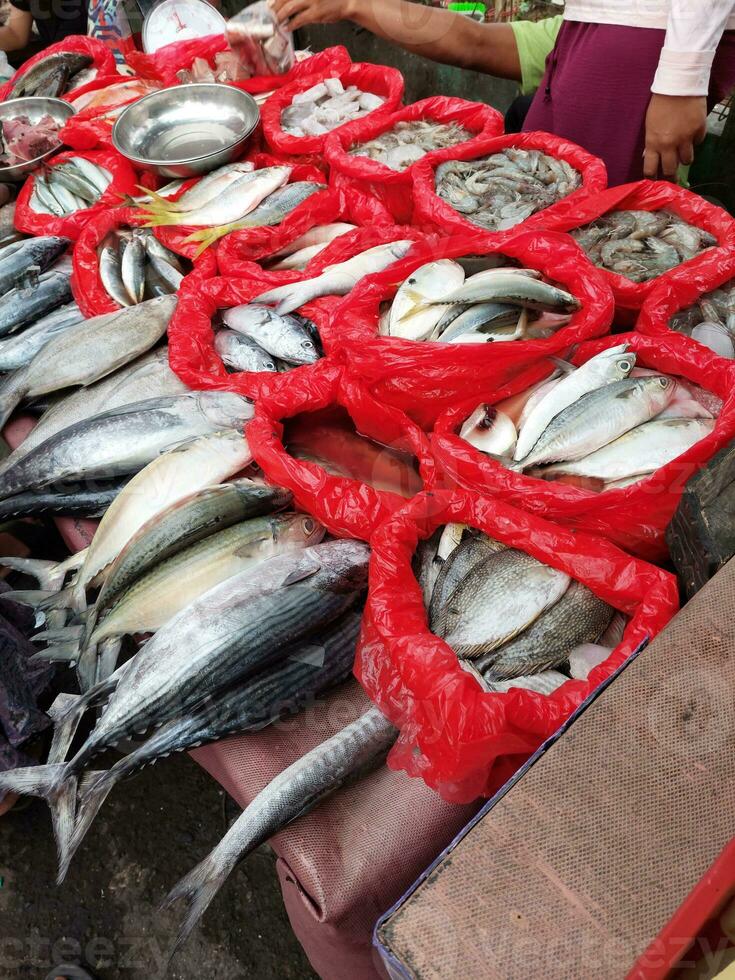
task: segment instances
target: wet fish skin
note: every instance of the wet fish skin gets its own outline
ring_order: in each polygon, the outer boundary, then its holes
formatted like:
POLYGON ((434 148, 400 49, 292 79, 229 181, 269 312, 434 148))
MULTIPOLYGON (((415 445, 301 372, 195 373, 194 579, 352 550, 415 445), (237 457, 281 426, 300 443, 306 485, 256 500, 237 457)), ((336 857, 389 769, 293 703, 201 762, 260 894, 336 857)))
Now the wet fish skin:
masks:
POLYGON ((73 299, 69 276, 60 272, 51 271, 41 274, 36 283, 29 287, 19 286, 6 293, 0 300, 0 336, 7 335, 44 316, 61 306, 69 303, 73 299))
POLYGON ((89 518, 101 517, 128 481, 124 479, 115 482, 102 481, 94 485, 85 484, 82 488, 76 489, 69 487, 57 492, 43 490, 31 491, 8 497, 0 501, 0 523, 15 518, 44 515, 84 517, 89 518))
POLYGON ((250 227, 271 226, 279 224, 297 207, 314 194, 327 189, 325 184, 308 181, 300 181, 285 185, 271 193, 254 209, 239 221, 240 227, 250 227))
POLYGON ((0 293, 4 293, 19 282, 30 269, 37 268, 40 273, 45 272, 52 264, 68 247, 70 243, 69 239, 57 236, 42 236, 25 240, 18 243, 18 248, 14 249, 12 253, 7 255, 0 255, 0 293))
POLYGON ((102 285, 110 297, 121 307, 131 306, 133 302, 126 288, 122 278, 121 257, 119 250, 109 242, 102 246, 99 257, 99 272, 102 285))
POLYGON ((183 943, 237 863, 293 820, 309 811, 350 778, 381 763, 397 737, 397 731, 377 708, 371 708, 363 715, 288 767, 263 790, 244 811, 213 851, 171 891, 164 904, 166 909, 178 901, 185 901, 187 911, 176 941, 176 949, 183 943))
POLYGON ((274 373, 278 371, 277 360, 251 338, 230 329, 220 329, 215 336, 214 347, 224 364, 229 368, 235 371, 246 371, 274 373))
POLYGON ((54 310, 17 334, 11 335, 4 340, 0 340, 0 373, 16 370, 27 365, 46 343, 70 327, 81 322, 84 318, 76 303, 72 302, 54 310))
POLYGON ((55 88, 48 89, 50 75, 60 67, 64 69, 63 81, 66 82, 78 72, 92 65, 92 60, 89 56, 75 52, 67 51, 52 54, 38 62, 25 72, 13 86, 7 98, 15 98, 41 94, 57 96, 63 93, 62 83, 55 88))
POLYGON ((122 252, 120 269, 122 281, 130 301, 135 304, 142 302, 145 289, 145 266, 146 248, 139 233, 134 232, 132 237, 125 243, 122 252))
POLYGON ((252 302, 226 310, 223 315, 223 320, 228 327, 253 341, 273 357, 294 365, 302 365, 314 363, 319 359, 321 353, 312 335, 306 328, 301 320, 291 315, 281 315, 265 306, 252 302))
POLYGON ((615 610, 576 579, 557 602, 543 613, 528 629, 509 642, 474 662, 487 681, 506 680, 560 667, 568 658, 575 646, 596 640, 608 626, 615 610))
POLYGON ((428 610, 430 627, 433 631, 439 633, 444 629, 447 612, 447 606, 455 591, 474 568, 490 557, 505 549, 505 545, 492 539, 483 533, 468 533, 446 559, 439 572, 432 594, 428 610))
POLYGON ((425 605, 428 608, 438 575, 445 560, 439 557, 437 551, 442 532, 442 527, 436 529, 430 537, 419 541, 412 562, 412 567, 414 574, 421 589, 425 605))

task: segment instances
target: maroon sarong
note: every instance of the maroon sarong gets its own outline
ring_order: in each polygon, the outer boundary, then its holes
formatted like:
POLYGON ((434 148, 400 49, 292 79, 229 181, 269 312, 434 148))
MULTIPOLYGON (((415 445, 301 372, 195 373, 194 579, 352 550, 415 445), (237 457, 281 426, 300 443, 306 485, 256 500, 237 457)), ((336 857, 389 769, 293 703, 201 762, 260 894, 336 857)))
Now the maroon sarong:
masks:
MULTIPOLYGON (((572 140, 603 159, 607 165, 610 186, 641 179, 643 175, 643 153, 645 141, 645 116, 651 96, 651 89, 665 37, 664 30, 564 21, 554 49, 547 59, 546 71, 524 123, 524 131, 543 130, 572 140)), ((735 31, 727 31, 723 36, 714 62, 710 84, 710 108, 730 93, 735 85, 735 31)))

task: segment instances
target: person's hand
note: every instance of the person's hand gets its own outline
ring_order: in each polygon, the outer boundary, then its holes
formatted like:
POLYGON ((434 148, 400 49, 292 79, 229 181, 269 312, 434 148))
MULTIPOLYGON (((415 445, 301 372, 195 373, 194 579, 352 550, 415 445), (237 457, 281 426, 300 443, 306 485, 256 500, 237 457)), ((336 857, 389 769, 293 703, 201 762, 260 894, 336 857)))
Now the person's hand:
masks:
POLYGON ((693 162, 694 146, 702 141, 706 134, 707 105, 705 96, 675 96, 652 94, 646 117, 644 163, 644 177, 656 179, 661 171, 666 179, 675 180, 679 165, 689 165, 693 162))
POLYGON ((311 24, 320 24, 331 23, 350 18, 353 10, 353 0, 270 0, 270 5, 280 22, 292 31, 311 24))

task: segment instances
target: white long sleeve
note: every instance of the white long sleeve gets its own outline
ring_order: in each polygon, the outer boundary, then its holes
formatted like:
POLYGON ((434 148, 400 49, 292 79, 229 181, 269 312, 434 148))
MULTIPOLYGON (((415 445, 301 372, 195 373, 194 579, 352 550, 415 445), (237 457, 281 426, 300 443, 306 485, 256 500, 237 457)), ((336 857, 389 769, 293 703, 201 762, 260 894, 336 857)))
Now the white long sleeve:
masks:
POLYGON ((678 96, 707 96, 712 65, 719 42, 735 9, 735 0, 670 0, 670 4, 666 37, 652 88, 653 93, 678 96))

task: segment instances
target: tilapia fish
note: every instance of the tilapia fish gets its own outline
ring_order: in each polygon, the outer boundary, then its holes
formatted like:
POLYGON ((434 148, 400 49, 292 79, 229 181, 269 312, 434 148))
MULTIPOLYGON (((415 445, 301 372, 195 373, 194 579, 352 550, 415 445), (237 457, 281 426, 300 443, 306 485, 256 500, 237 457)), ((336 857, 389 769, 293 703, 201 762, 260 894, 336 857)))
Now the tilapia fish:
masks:
POLYGON ((298 137, 323 135, 345 123, 361 117, 381 107, 385 100, 373 93, 362 91, 353 84, 345 88, 339 78, 327 78, 293 97, 291 105, 285 108, 281 114, 281 126, 287 134, 298 137))
POLYGON ((475 135, 457 123, 441 123, 429 120, 399 121, 391 129, 364 143, 353 145, 348 152, 352 155, 363 156, 380 163, 396 171, 403 171, 431 151, 454 146, 470 139, 475 135))
POLYGON ((615 210, 607 213, 590 224, 571 232, 572 237, 577 241, 595 265, 639 283, 651 280, 717 244, 716 238, 706 231, 688 223, 672 212, 666 211, 615 210))
POLYGON ((704 295, 691 306, 678 312, 671 317, 669 325, 674 330, 683 333, 707 347, 717 354, 731 359, 735 357, 735 280, 730 280, 718 288, 704 295))
POLYGON ((581 186, 581 176, 565 161, 554 158, 537 150, 507 149, 484 158, 466 161, 446 161, 437 167, 435 175, 436 194, 471 222, 491 231, 506 230, 525 220, 536 212, 559 201, 581 186))

